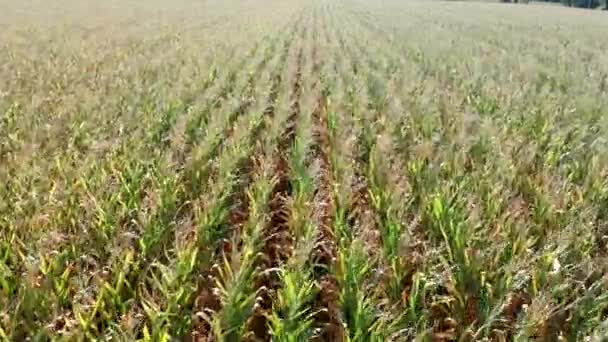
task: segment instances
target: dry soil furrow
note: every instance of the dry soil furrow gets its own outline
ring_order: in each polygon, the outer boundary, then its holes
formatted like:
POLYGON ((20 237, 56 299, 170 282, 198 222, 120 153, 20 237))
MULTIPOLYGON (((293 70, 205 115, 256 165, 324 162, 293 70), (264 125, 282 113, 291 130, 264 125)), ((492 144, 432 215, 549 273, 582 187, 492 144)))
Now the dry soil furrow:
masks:
MULTIPOLYGON (((263 153, 257 144, 260 139, 260 133, 266 129, 269 122, 274 119, 276 103, 282 80, 281 72, 286 62, 292 39, 286 39, 281 47, 282 51, 278 63, 280 67, 273 71, 268 97, 260 123, 249 132, 249 146, 255 146, 252 150, 252 155, 237 166, 238 174, 242 175, 236 188, 228 200, 232 205, 227 215, 227 221, 233 236, 239 236, 238 232, 249 218, 249 198, 245 191, 250 185, 259 166, 256 157, 263 153)), ((213 268, 203 271, 205 280, 199 287, 199 312, 208 312, 213 313, 222 310, 218 294, 214 289, 216 285, 218 274, 217 269, 213 268)), ((226 239, 218 248, 215 254, 221 256, 231 252, 233 248, 240 248, 240 242, 235 246, 226 239)), ((195 334, 207 338, 210 332, 209 322, 204 321, 197 328, 195 334)), ((248 81, 248 91, 253 95, 253 84, 256 73, 251 75, 248 81)), ((246 104, 246 106, 237 108, 237 114, 248 109, 251 104, 246 104)), ((256 70, 261 71, 264 66, 258 66, 256 70)), ((270 211, 274 210, 271 203, 270 211)), ((292 37, 288 33, 285 37, 292 37)), ((258 329, 252 329, 255 333, 258 329)))
POLYGON ((339 287, 338 282, 332 270, 336 261, 337 251, 335 236, 333 229, 333 215, 335 211, 333 197, 331 193, 331 167, 328 155, 328 142, 326 103, 326 98, 322 95, 313 114, 314 134, 313 159, 315 174, 315 193, 313 201, 313 222, 317 229, 317 236, 311 258, 313 265, 313 275, 318 283, 319 290, 313 304, 315 325, 319 329, 316 339, 320 341, 342 341, 344 336, 339 307, 339 287))
MULTIPOLYGON (((267 316, 271 311, 276 292, 280 285, 280 280, 277 273, 278 268, 291 257, 293 246, 293 237, 288 224, 289 216, 289 199, 292 194, 288 156, 295 139, 298 118, 300 114, 300 105, 303 56, 302 46, 300 46, 296 58, 295 74, 289 96, 290 104, 289 115, 282 134, 278 142, 278 150, 275 154, 273 165, 276 180, 270 197, 269 210, 270 216, 269 221, 262 233, 263 244, 261 253, 262 257, 259 264, 260 272, 256 284, 258 296, 255 310, 249 322, 249 328, 253 335, 252 341, 271 341, 267 316)), ((300 36, 305 36, 305 27, 304 31, 300 36)), ((274 115, 274 111, 270 112, 274 115)))
POLYGON ((312 61, 312 75, 316 80, 312 89, 319 92, 312 115, 313 135, 313 144, 311 148, 311 161, 310 169, 314 177, 313 215, 312 220, 317 232, 315 243, 311 257, 313 276, 318 286, 318 291, 312 304, 314 314, 315 340, 322 341, 341 341, 345 338, 340 314, 339 301, 339 285, 335 276, 332 272, 336 261, 337 251, 336 240, 333 228, 333 222, 335 210, 334 200, 331 192, 332 174, 329 153, 329 136, 327 118, 327 100, 326 95, 322 89, 321 75, 320 40, 321 33, 319 29, 321 25, 318 11, 315 11, 315 20, 311 55, 312 61))

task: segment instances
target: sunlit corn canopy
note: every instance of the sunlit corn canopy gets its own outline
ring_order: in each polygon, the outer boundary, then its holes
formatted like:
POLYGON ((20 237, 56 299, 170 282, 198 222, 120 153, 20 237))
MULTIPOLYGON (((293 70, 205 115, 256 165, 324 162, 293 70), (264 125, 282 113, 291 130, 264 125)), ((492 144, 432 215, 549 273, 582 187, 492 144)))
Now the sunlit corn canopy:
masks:
POLYGON ((298 0, 225 1, 197 0, 0 1, 0 340, 245 341, 599 341, 608 336, 606 262, 608 235, 608 67, 608 12, 547 3, 505 4, 498 1, 298 0))

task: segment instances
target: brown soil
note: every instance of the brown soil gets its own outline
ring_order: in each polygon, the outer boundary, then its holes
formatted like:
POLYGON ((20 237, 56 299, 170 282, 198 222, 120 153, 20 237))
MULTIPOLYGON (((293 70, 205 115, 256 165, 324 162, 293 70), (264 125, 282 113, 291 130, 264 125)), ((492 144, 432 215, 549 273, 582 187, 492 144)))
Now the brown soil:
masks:
POLYGON ((318 233, 317 240, 311 257, 313 264, 313 275, 317 281, 319 287, 319 291, 313 304, 315 325, 318 330, 316 340, 323 341, 342 341, 344 337, 343 325, 341 321, 338 301, 339 297, 339 288, 337 278, 330 272, 335 263, 337 255, 336 239, 333 230, 334 201, 331 192, 331 167, 329 159, 329 137, 327 129, 327 101, 325 97, 321 96, 313 113, 313 121, 315 126, 313 152, 314 160, 318 168, 315 182, 316 188, 313 202, 314 222, 317 227, 318 233))
POLYGON ((293 250, 293 238, 288 223, 289 215, 288 200, 291 195, 291 184, 289 178, 289 172, 288 153, 295 139, 297 119, 300 113, 299 101, 301 94, 302 50, 299 50, 297 58, 297 69, 290 96, 291 107, 289 116, 278 144, 279 149, 274 160, 274 173, 277 180, 272 191, 269 207, 270 217, 269 221, 263 232, 264 244, 259 262, 260 274, 256 282, 258 293, 254 312, 248 322, 248 329, 250 333, 248 339, 252 341, 270 341, 271 337, 268 328, 267 314, 272 311, 272 305, 275 294, 280 285, 280 280, 276 270, 291 257, 293 250))

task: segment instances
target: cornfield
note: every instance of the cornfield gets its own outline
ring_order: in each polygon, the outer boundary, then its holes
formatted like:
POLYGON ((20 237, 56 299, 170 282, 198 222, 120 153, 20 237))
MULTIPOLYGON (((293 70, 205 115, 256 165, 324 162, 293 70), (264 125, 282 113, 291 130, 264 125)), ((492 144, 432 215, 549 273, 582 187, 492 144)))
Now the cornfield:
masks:
POLYGON ((244 341, 600 341, 608 335, 608 41, 606 13, 539 5, 399 0, 123 1, 0 1, 0 340, 244 341))

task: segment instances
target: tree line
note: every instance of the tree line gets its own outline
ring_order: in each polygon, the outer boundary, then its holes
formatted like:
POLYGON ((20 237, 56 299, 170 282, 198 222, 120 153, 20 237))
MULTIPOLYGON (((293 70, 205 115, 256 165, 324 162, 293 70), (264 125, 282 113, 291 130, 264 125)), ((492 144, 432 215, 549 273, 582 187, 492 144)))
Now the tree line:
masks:
MULTIPOLYGON (((599 8, 602 4, 599 0, 538 0, 536 1, 547 2, 560 3, 565 6, 571 7, 584 8, 595 9, 599 8)), ((514 3, 522 2, 520 3, 528 3, 528 0, 501 0, 501 2, 509 3, 513 2, 514 3)), ((603 8, 604 10, 608 10, 608 0, 603 0, 603 8)))

